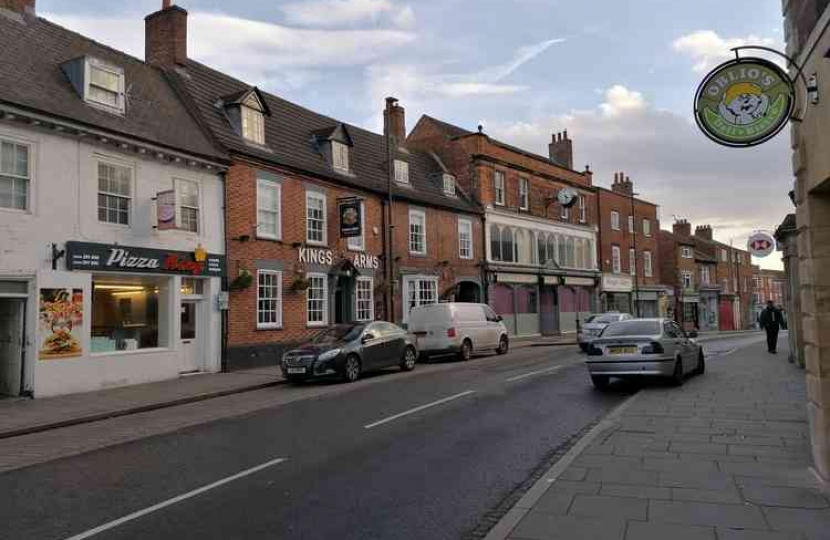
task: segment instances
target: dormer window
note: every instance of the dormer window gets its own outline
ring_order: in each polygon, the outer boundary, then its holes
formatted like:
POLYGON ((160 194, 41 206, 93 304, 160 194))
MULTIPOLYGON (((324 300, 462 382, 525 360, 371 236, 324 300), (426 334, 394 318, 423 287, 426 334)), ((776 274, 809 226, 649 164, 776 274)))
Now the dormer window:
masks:
POLYGON ((348 173, 350 169, 349 164, 349 148, 347 145, 337 141, 331 141, 332 157, 332 166, 339 171, 348 173))
POLYGON ((241 107, 242 119, 242 134, 245 139, 256 144, 265 145, 264 116, 261 105, 254 94, 251 94, 243 103, 241 107))
POLYGON ((445 194, 455 196, 456 194, 456 188, 455 177, 449 174, 443 174, 443 188, 445 194))
POLYGON ((407 162, 400 160, 395 160, 394 164, 395 172, 395 178, 396 182, 404 184, 409 184, 409 167, 407 162))
POLYGON ((89 58, 88 65, 89 81, 86 99, 91 102, 123 112, 123 99, 124 77, 123 71, 117 68, 106 66, 89 58))

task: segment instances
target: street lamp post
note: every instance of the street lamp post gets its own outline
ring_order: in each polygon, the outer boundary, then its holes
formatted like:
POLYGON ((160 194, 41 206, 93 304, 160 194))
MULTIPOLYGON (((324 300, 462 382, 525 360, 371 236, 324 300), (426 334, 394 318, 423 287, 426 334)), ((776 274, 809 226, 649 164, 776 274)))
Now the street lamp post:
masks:
POLYGON ((637 245, 636 226, 637 220, 635 210, 635 196, 639 195, 638 193, 634 193, 632 188, 630 197, 632 221, 630 231, 632 238, 634 253, 633 265, 634 275, 634 300, 635 314, 637 318, 640 318, 639 293, 639 265, 637 261, 637 245))

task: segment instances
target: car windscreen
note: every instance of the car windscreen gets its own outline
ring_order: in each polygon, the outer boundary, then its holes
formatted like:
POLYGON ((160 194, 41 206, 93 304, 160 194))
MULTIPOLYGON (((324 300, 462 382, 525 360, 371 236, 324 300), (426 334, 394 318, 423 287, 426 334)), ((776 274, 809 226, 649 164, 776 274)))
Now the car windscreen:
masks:
POLYGON ((330 344, 338 342, 349 342, 358 338, 366 325, 358 324, 355 325, 336 325, 326 329, 315 336, 311 341, 315 344, 330 344))
POLYGON ((602 332, 601 337, 605 338, 610 337, 637 336, 652 336, 661 334, 660 323, 656 321, 648 321, 636 320, 634 321, 627 321, 612 323, 602 332))
POLYGON ((606 314, 604 315, 600 315, 590 322, 597 323, 602 323, 607 324, 619 321, 620 317, 620 314, 606 314))

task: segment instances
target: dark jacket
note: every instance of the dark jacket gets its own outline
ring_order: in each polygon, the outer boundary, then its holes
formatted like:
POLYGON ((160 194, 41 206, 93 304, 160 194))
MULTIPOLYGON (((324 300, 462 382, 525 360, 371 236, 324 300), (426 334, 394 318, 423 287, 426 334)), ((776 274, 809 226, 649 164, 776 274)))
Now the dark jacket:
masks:
POLYGON ((767 307, 761 313, 759 317, 759 323, 763 329, 778 331, 784 324, 782 313, 778 308, 772 307, 773 308, 767 307))

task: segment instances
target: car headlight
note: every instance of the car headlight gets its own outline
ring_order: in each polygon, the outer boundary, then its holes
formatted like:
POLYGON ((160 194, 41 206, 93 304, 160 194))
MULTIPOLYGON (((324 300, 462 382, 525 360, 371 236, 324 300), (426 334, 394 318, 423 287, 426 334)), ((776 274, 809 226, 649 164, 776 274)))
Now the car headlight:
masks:
POLYGON ((318 358, 319 361, 326 361, 332 359, 336 357, 341 353, 341 349, 337 348, 338 349, 333 349, 325 352, 319 355, 318 358))

